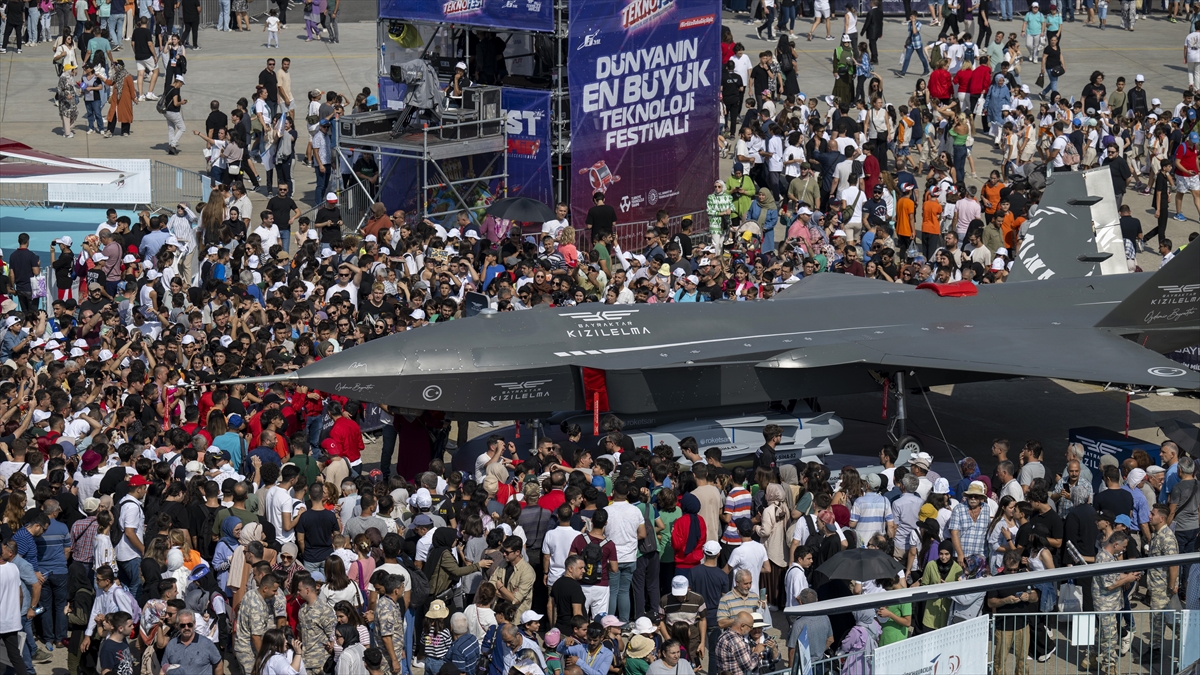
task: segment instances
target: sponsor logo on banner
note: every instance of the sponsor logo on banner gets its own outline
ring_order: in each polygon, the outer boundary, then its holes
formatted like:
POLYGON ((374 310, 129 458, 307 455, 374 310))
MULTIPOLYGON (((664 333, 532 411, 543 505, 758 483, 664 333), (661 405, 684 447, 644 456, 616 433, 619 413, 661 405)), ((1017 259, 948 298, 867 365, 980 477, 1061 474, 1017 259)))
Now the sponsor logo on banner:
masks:
POLYGON ((483 8, 484 0, 450 0, 443 5, 443 12, 446 17, 456 17, 474 14, 481 12, 483 8))
POLYGON ((1162 291, 1159 297, 1150 301, 1150 304, 1158 306, 1165 305, 1190 304, 1200 302, 1200 284, 1190 284, 1186 285, 1161 285, 1157 287, 1162 291))
POLYGON ((584 48, 598 46, 602 43, 599 36, 601 31, 597 30, 591 33, 583 35, 582 39, 577 49, 577 51, 584 49, 584 48))
POLYGON ((550 397, 552 393, 542 387, 553 381, 549 379, 514 382, 504 382, 495 384, 501 391, 490 396, 490 402, 499 402, 520 401, 550 397))
POLYGON ((674 5, 674 0, 631 0, 621 11, 621 26, 627 30, 631 30, 647 24, 671 10, 674 5))
POLYGON ((893 675, 987 675, 989 666, 988 649, 991 642, 990 616, 983 616, 961 623, 953 624, 942 629, 878 648, 875 652, 875 672, 893 675))
POLYGON ((715 24, 715 15, 709 13, 709 15, 694 17, 680 21, 679 26, 680 29, 685 29, 715 24))

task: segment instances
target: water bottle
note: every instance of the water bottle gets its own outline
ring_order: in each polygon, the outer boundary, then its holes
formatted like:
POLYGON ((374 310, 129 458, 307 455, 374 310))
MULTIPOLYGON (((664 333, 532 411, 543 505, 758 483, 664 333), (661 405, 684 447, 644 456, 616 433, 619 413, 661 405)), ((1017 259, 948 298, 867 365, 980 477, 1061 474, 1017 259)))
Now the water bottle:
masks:
POLYGON ((1086 562, 1074 544, 1069 539, 1066 543, 1067 552, 1075 565, 1085 565, 1086 562))

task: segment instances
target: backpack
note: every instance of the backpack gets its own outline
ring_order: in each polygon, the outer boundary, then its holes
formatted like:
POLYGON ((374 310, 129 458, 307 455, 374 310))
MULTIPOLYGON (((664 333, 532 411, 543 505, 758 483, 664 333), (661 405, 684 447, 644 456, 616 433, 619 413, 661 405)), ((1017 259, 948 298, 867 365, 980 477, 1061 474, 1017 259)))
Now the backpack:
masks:
POLYGON ((410 558, 402 555, 397 559, 409 574, 412 586, 410 594, 410 602, 407 608, 401 607, 402 610, 410 609, 415 613, 428 604, 430 597, 430 585, 428 577, 422 570, 418 569, 410 558))
POLYGON ((1065 166, 1077 166, 1081 160, 1080 154, 1074 143, 1068 140, 1062 152, 1063 156, 1063 161, 1065 166))
POLYGON ((974 62, 976 58, 976 47, 974 43, 970 43, 965 46, 964 58, 964 62, 974 62))
POLYGON ((160 115, 164 115, 168 112, 167 107, 176 90, 173 88, 169 88, 162 97, 158 99, 155 109, 160 115))
POLYGON ((479 657, 477 663, 477 670, 476 675, 487 675, 492 661, 491 653, 495 647, 500 625, 495 625, 488 628, 484 636, 479 645, 479 657))
POLYGON ((603 575, 603 547, 610 541, 606 538, 598 542, 588 534, 584 534, 585 546, 582 552, 582 556, 585 563, 584 574, 579 582, 584 585, 595 585, 601 582, 603 575))
POLYGON ((794 61, 789 51, 782 51, 777 54, 779 59, 780 67, 783 73, 790 73, 794 72, 794 61))
POLYGON ((115 548, 120 542, 124 535, 124 529, 120 523, 121 516, 126 505, 131 503, 136 505, 139 510, 144 514, 144 508, 135 500, 131 502, 119 501, 118 512, 109 533, 111 543, 115 548))

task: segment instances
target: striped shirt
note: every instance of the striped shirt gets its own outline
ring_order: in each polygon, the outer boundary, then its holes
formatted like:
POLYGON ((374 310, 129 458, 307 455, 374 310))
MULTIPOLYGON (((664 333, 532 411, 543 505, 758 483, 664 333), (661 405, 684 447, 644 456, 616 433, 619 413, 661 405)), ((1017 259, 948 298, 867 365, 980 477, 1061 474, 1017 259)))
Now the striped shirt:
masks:
POLYGON ((757 594, 740 595, 735 588, 721 596, 717 610, 717 620, 735 618, 741 612, 753 613, 761 610, 757 594))
POLYGON ((872 535, 879 533, 886 533, 886 524, 894 522, 894 518, 890 502, 880 494, 874 493, 866 493, 855 500, 851 510, 850 523, 855 529, 860 545, 865 545, 872 535))
POLYGON ((32 535, 26 527, 22 527, 12 537, 17 546, 17 553, 29 563, 35 573, 40 571, 36 544, 32 535))
POLYGON ((737 522, 740 518, 751 518, 752 497, 751 492, 740 486, 735 486, 728 494, 725 501, 724 514, 730 516, 729 521, 724 530, 722 541, 728 544, 742 544, 742 538, 738 532, 737 522))

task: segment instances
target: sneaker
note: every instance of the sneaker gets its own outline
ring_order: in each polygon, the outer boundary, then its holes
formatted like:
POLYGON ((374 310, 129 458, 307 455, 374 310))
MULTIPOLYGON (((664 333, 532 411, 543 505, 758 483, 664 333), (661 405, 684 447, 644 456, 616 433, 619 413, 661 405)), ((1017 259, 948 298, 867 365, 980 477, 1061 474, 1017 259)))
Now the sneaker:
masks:
POLYGON ((76 135, 73 132, 71 133, 67 134, 66 133, 65 138, 72 138, 76 135))
POLYGON ((825 39, 827 41, 831 41, 834 39, 831 35, 827 35, 825 39))
POLYGON ((424 669, 425 665, 423 661, 417 659, 413 659, 410 664, 412 668, 424 669))
POLYGON ((15 53, 20 54, 22 53, 22 49, 21 48, 17 48, 15 51, 15 53))
POLYGON ((145 95, 146 100, 156 101, 160 98, 155 94, 152 92, 150 92, 145 95))
POLYGON ((1040 656, 1036 660, 1040 663, 1044 663, 1051 659, 1055 654, 1054 650, 1040 656))
POLYGON ((86 132, 87 135, 90 135, 96 133, 93 129, 88 129, 86 132))
POLYGON ((0 54, 5 54, 7 53, 7 49, 3 48, 0 48, 0 54))
POLYGON ((1128 654, 1131 648, 1133 637, 1132 631, 1123 634, 1121 638, 1121 643, 1120 654, 1123 656, 1128 654))
POLYGON ((35 663, 42 664, 49 663, 52 659, 51 655, 47 652, 43 650, 39 649, 33 654, 32 661, 35 663))
POLYGON ((141 95, 136 98, 137 102, 142 102, 146 101, 146 96, 142 95, 141 95))
POLYGON ((48 641, 44 643, 45 649, 48 652, 53 652, 55 648, 53 641, 48 641))
POLYGON ((1187 217, 1185 216, 1181 213, 1177 213, 1173 216, 1174 220, 1184 222, 1182 221, 1187 221, 1187 217))

